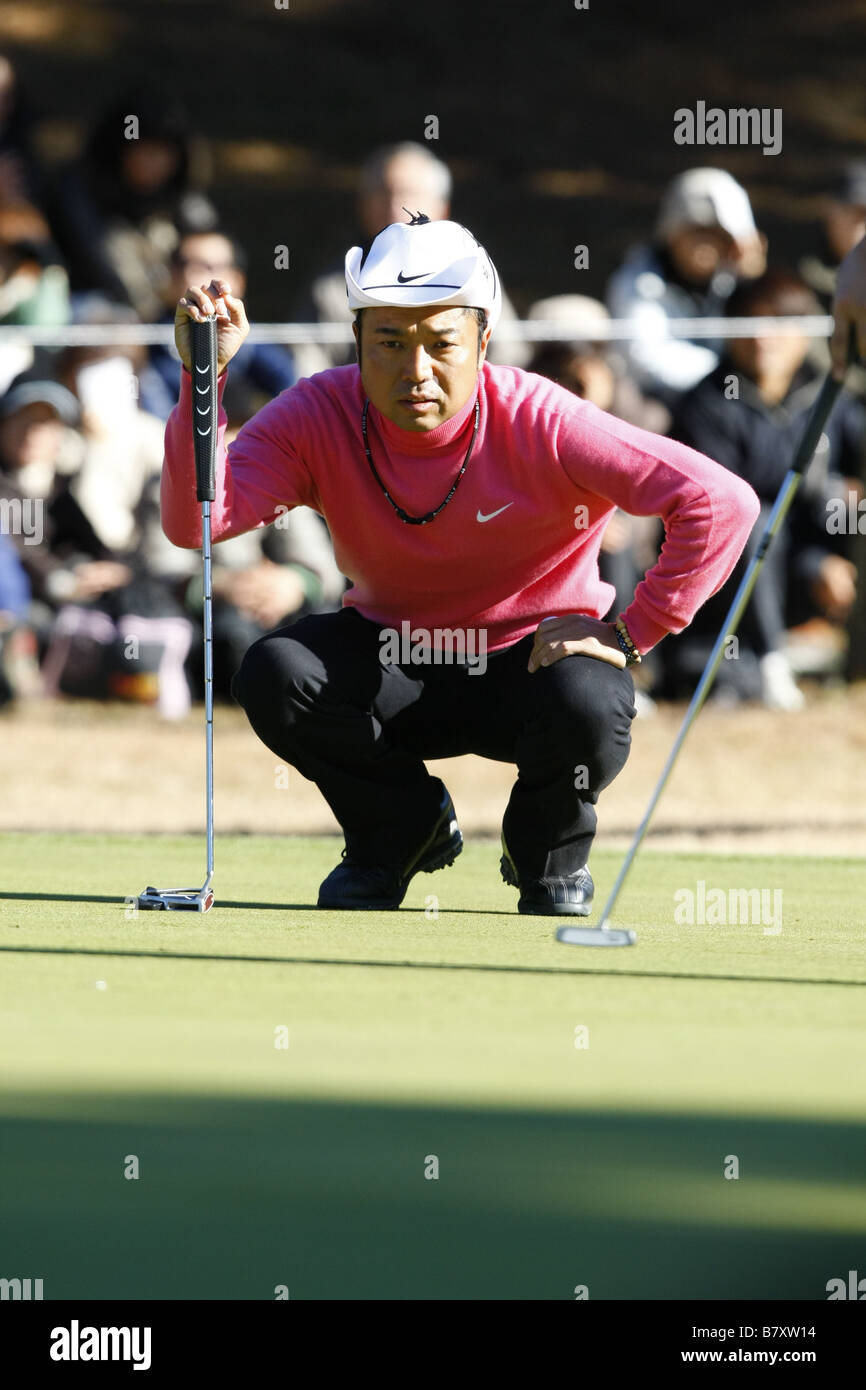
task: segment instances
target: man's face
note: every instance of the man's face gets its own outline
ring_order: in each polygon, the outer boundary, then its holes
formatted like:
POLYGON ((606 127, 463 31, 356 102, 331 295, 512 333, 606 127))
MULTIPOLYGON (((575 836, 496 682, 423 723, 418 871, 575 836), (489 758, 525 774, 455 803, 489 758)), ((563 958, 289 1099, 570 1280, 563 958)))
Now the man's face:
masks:
POLYGON ((706 285, 723 264, 731 260, 735 249, 734 239, 719 227, 688 226, 680 229, 671 236, 668 242, 670 256, 683 279, 696 285, 706 285))
POLYGON ((213 279, 226 279, 231 285, 233 294, 241 299, 245 290, 245 278, 242 272, 234 266, 231 242, 217 233, 185 236, 178 249, 178 257, 174 264, 170 294, 172 303, 184 294, 185 289, 191 285, 198 286, 209 283, 213 279))
POLYGON ((54 463, 63 435, 63 425, 52 406, 44 402, 34 402, 22 408, 0 423, 0 448, 5 466, 11 470, 17 471, 35 463, 54 463))
POLYGON ((833 200, 828 206, 825 217, 825 229, 828 243, 834 256, 840 261, 861 241, 866 233, 866 207, 833 200))
POLYGON ((558 378, 560 384, 577 395, 607 412, 613 403, 615 380, 613 370, 600 353, 582 351, 574 354, 563 373, 558 378))
POLYGON ((364 387, 371 402, 392 422, 415 433, 432 430, 458 413, 473 394, 491 332, 486 329, 479 343, 478 321, 473 313, 462 307, 424 308, 365 308, 361 326, 360 367, 364 387))
POLYGON ((179 163, 179 154, 177 149, 170 141, 141 139, 131 142, 123 154, 122 169, 126 181, 135 191, 144 195, 154 193, 167 184, 175 174, 179 163))
MULTIPOLYGON (((747 339, 732 339, 729 345, 729 353, 735 366, 756 382, 767 380, 790 383, 803 363, 808 352, 809 342, 805 335, 799 333, 761 336, 747 339)), ((755 306, 754 314, 773 316, 775 311, 773 305, 755 306)))
POLYGON ((424 157, 409 153, 395 156, 385 165, 380 186, 362 194, 359 201, 360 222, 367 237, 375 236, 382 228, 395 222, 407 222, 405 208, 414 213, 421 210, 433 221, 448 217, 448 202, 437 193, 436 171, 424 157))

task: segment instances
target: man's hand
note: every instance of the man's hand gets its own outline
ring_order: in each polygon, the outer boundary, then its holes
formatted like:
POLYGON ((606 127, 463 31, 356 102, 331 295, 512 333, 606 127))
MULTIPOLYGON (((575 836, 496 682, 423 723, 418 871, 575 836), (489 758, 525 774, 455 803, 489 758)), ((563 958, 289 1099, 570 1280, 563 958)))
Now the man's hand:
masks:
POLYGON ((541 666, 548 666, 565 657, 580 654, 589 656, 622 668, 626 666, 626 660, 617 640, 612 624, 582 615, 570 615, 563 617, 550 617, 543 620, 537 628, 528 666, 529 672, 534 672, 541 666))
POLYGON ((856 350, 861 360, 866 362, 866 237, 848 253, 839 268, 833 310, 835 320, 834 331, 830 343, 833 376, 838 380, 843 379, 848 361, 849 334, 853 325, 856 330, 856 350))
POLYGON ((93 599, 130 581, 133 573, 127 566, 117 561, 109 560, 80 562, 74 569, 76 584, 72 597, 79 602, 93 599))
POLYGON ((187 288, 184 295, 178 302, 175 319, 175 343, 180 357, 187 371, 191 371, 191 336, 190 321, 202 322, 212 314, 216 315, 217 327, 218 374, 222 373, 228 363, 237 352, 249 332, 249 325, 242 301, 231 294, 231 287, 227 281, 214 279, 206 286, 187 288))
POLYGON ((237 571, 228 570, 220 572, 217 582, 217 593, 265 629, 270 629, 299 609, 305 601, 306 594, 302 580, 293 569, 264 559, 253 566, 237 571))
POLYGON ((750 279, 757 278, 764 273, 767 267, 767 252, 768 240, 766 234, 757 231, 748 237, 734 241, 731 262, 739 277, 750 279))

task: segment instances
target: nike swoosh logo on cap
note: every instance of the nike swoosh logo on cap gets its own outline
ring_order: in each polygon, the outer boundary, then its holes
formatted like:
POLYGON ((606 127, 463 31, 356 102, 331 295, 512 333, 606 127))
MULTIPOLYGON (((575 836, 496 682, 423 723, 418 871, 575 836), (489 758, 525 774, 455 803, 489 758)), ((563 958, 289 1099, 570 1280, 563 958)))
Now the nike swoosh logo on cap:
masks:
POLYGON ((398 274, 397 280, 399 284, 405 284, 424 278, 432 272, 424 272, 419 275, 406 276, 400 271, 398 274))
POLYGON ((479 508, 476 515, 476 521, 482 523, 490 520, 499 515, 513 505, 513 503, 509 503, 491 513, 486 515, 483 515, 479 508))

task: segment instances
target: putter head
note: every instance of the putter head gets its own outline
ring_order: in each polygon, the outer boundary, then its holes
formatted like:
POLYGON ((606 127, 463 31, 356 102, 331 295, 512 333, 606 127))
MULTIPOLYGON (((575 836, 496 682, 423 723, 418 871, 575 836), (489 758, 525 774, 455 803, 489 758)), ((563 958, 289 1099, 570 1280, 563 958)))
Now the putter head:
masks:
POLYGON ((184 910, 204 913, 212 907, 214 902, 214 894, 211 885, 207 884, 198 889, 179 889, 159 890, 149 885, 138 898, 137 905, 140 910, 184 910))
POLYGON ((637 938, 636 933, 629 929, 613 929, 603 925, 593 928, 587 927, 565 926, 558 929, 556 939, 564 944, 590 946, 628 946, 636 944, 637 938))

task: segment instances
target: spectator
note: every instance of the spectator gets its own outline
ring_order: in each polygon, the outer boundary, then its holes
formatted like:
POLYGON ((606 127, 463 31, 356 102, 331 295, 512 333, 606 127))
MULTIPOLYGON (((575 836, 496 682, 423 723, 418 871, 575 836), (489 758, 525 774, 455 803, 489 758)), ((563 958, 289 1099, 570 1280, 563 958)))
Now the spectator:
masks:
MULTIPOLYGON (((527 317, 531 321, 562 325, 575 335, 572 339, 537 343, 528 369, 551 379, 600 408, 640 428, 664 435, 671 419, 663 404, 643 395, 628 374, 622 354, 604 336, 610 317, 603 303, 581 295, 559 295, 533 303, 527 317)), ((602 538, 599 567, 602 578, 616 588, 616 596, 610 612, 616 615, 631 603, 639 578, 657 559, 660 524, 656 518, 632 517, 619 509, 614 512, 602 538)), ((636 689, 638 714, 649 714, 653 705, 644 692, 636 689)), ((644 659, 647 671, 654 667, 653 653, 644 659)))
MULTIPOLYGON (((406 141, 381 147, 374 151, 361 166, 357 206, 360 244, 372 238, 384 227, 394 222, 409 221, 408 213, 424 212, 431 220, 449 219, 452 179, 448 166, 422 144, 406 141)), ((347 303, 344 264, 340 261, 316 279, 296 312, 300 322, 345 322, 348 330, 352 320, 347 303)), ((507 325, 518 317, 505 294, 498 331, 488 353, 488 361, 524 367, 530 355, 525 344, 508 336, 507 325)), ((347 331, 347 345, 307 345, 298 353, 299 374, 306 376, 320 370, 355 360, 347 331)))
POLYGON ((12 63, 5 55, 0 55, 0 203, 39 200, 40 183, 31 143, 31 118, 12 63))
POLYGON ((803 257, 798 267, 801 276, 818 297, 824 310, 830 310, 835 292, 838 269, 843 259, 866 234, 866 160, 858 160, 847 164, 825 199, 824 211, 818 244, 813 253, 803 257))
POLYGON ((854 340, 854 349, 862 360, 866 360, 866 237, 855 245, 848 253, 839 267, 833 304, 834 324, 831 345, 833 376, 842 381, 846 376, 852 336, 854 340))
POLYGON ((546 322, 558 324, 572 332, 573 339, 536 343, 528 369, 555 380, 599 407, 640 428, 664 434, 670 421, 669 412, 658 401, 644 395, 629 374, 620 344, 609 342, 605 334, 611 315, 601 302, 585 296, 569 294, 556 296, 538 301, 530 307, 527 317, 530 322, 546 322))
POLYGON ((25 203, 8 203, 0 205, 0 323, 8 324, 58 325, 69 321, 68 280, 51 237, 48 225, 42 215, 33 205, 25 203))
MULTIPOLYGON (((762 499, 762 513, 740 566, 722 590, 703 607, 690 631, 663 644, 668 695, 696 683, 789 466, 820 383, 820 375, 808 361, 808 339, 800 333, 732 339, 718 367, 681 400, 674 414, 671 436, 693 447, 709 451, 715 459, 748 481, 762 499)), ((803 701, 784 654, 786 627, 813 614, 835 624, 843 621, 854 599, 854 568, 846 553, 849 537, 831 535, 827 525, 831 501, 847 496, 862 471, 863 407, 853 397, 842 395, 826 426, 816 456, 792 505, 787 524, 771 546, 738 635, 738 659, 722 661, 717 686, 734 698, 759 696, 773 709, 798 709, 803 701)), ((733 317, 811 315, 820 309, 813 293, 797 275, 775 270, 739 287, 730 297, 726 310, 733 317)))
MULTIPOLYGON (((243 297, 246 290, 246 256, 238 243, 224 232, 215 229, 209 232, 186 233, 180 240, 171 258, 171 278, 167 289, 165 308, 158 322, 173 324, 176 304, 189 285, 209 282, 213 277, 229 279, 236 295, 243 297)), ((236 371, 226 389, 226 410, 232 411, 232 396, 239 406, 234 413, 244 419, 249 418, 268 400, 293 385, 297 377, 293 357, 284 347, 276 344, 256 344, 247 339, 235 359, 236 371)), ((173 345, 150 347, 147 364, 141 375, 141 403, 144 409, 166 422, 178 399, 180 383, 180 362, 173 345)))
POLYGON ((51 221, 68 267, 73 294, 97 293, 114 302, 131 306, 142 320, 153 321, 161 313, 170 276, 169 259, 184 231, 209 229, 217 223, 216 211, 195 185, 193 145, 183 114, 148 93, 132 93, 105 112, 92 132, 82 158, 62 173, 51 204, 51 221))
MULTIPOLYGON (((51 239, 47 223, 36 208, 26 203, 0 204, 0 325, 54 325, 67 323, 70 316, 68 280, 51 239)), ((33 349, 23 343, 5 343, 0 346, 0 392, 5 391, 12 379, 32 366, 34 358, 33 349)))
POLYGON ((20 517, 22 522, 11 529, 14 544, 35 598, 46 612, 69 600, 86 601, 128 580, 129 570, 116 562, 108 549, 99 539, 70 490, 68 469, 76 436, 68 437, 79 423, 79 408, 73 395, 57 382, 18 377, 0 401, 0 498, 5 504, 5 514, 20 517))
POLYGON ((160 468, 162 425, 135 407, 131 362, 113 349, 69 349, 60 366, 79 399, 62 384, 51 381, 18 380, 0 403, 0 449, 3 471, 0 475, 0 495, 29 524, 15 536, 19 555, 31 581, 45 691, 94 698, 117 696, 157 704, 164 717, 180 717, 190 702, 184 666, 194 630, 166 584, 147 570, 136 550, 134 508, 145 479, 160 468))
MULTIPOLYGON (((846 256, 866 235, 866 160, 852 161, 845 167, 825 198, 823 216, 815 250, 801 259, 799 269, 801 276, 813 290, 825 311, 831 312, 839 267, 846 256)), ((866 401, 866 365, 861 363, 848 368, 845 380, 846 388, 866 401)), ((816 338, 810 346, 810 358, 820 370, 826 370, 830 360, 826 341, 816 338)))
MULTIPOLYGON (((830 345, 833 376, 838 380, 849 380, 848 359, 852 349, 866 363, 866 236, 847 253, 839 267, 833 304, 834 328, 830 345)), ((866 674, 866 548, 859 546, 857 558, 859 576, 858 593, 849 624, 850 637, 846 673, 849 679, 862 679, 866 674)), ((866 392, 861 386, 858 392, 862 397, 866 392)))
POLYGON ((35 639, 28 626, 31 593, 29 581, 23 566, 9 537, 0 528, 0 707, 10 703, 21 693, 35 693, 38 689, 38 671, 34 659, 35 639), (30 690, 22 679, 24 673, 30 676, 37 675, 37 682, 30 681, 30 690))
MULTIPOLYGON (((62 354, 58 368, 59 379, 75 397, 79 405, 81 449, 76 469, 69 481, 70 490, 102 544, 112 552, 131 556, 137 544, 136 510, 147 482, 160 471, 163 454, 163 426, 160 420, 140 408, 137 369, 145 359, 145 349, 108 345, 101 347, 71 347, 62 354)), ((117 310, 99 318, 117 321, 117 310)))
POLYGON ((8 536, 0 529, 0 623, 5 629, 17 620, 26 618, 29 608, 31 593, 29 581, 12 543, 8 536))
MULTIPOLYGON (((271 628, 313 612, 324 612, 338 607, 346 583, 337 566, 329 534, 322 519, 305 506, 288 511, 274 526, 244 534, 216 545, 213 557, 214 694, 229 699, 231 681, 249 645, 271 628)), ((138 516, 141 533, 140 548, 151 570, 171 580, 198 632, 187 666, 191 688, 197 696, 203 688, 202 581, 200 554, 178 548, 168 541, 161 527, 159 476, 155 476, 146 488, 138 516)), ((226 442, 235 438, 244 419, 229 413, 226 442)))
MULTIPOLYGON (((159 481, 163 455, 163 422, 139 405, 138 374, 147 365, 144 348, 110 346, 69 348, 62 356, 58 374, 81 408, 80 451, 67 487, 99 542, 126 562, 125 612, 134 612, 168 643, 175 660, 179 649, 178 615, 184 614, 189 638, 182 652, 192 694, 202 690, 200 617, 202 606, 200 556, 170 545, 159 525, 159 481)), ((214 689, 227 697, 231 679, 249 643, 282 619, 338 603, 343 587, 324 522, 307 509, 299 509, 264 537, 256 532, 218 546, 214 556, 214 689)), ((231 439, 253 410, 243 382, 224 398, 231 439)), ((172 678, 163 712, 174 718, 185 710, 172 678)), ((104 309, 90 321, 125 322, 130 311, 104 309)), ((103 599, 100 603, 114 615, 116 601, 103 599)), ((127 680, 123 693, 135 693, 127 680)))
MULTIPOLYGON (((336 565, 328 532, 320 518, 307 508, 297 507, 285 515, 282 528, 270 527, 263 535, 247 534, 221 543, 214 552, 218 562, 214 567, 214 692, 228 700, 232 679, 250 645, 266 632, 315 612, 324 612, 338 609, 345 582, 336 565)), ((198 571, 187 591, 187 606, 199 621, 202 610, 201 575, 198 571)), ((194 686, 200 692, 202 674, 194 659, 191 667, 194 686)))
POLYGON ((672 406, 679 395, 697 384, 719 361, 720 345, 717 341, 673 338, 668 325, 671 318, 719 316, 738 279, 758 277, 766 267, 766 239, 756 228, 747 193, 726 171, 712 168, 695 168, 680 175, 668 186, 661 203, 653 242, 635 247, 608 283, 607 302, 613 317, 632 319, 636 335, 627 349, 628 363, 640 387, 672 406))

